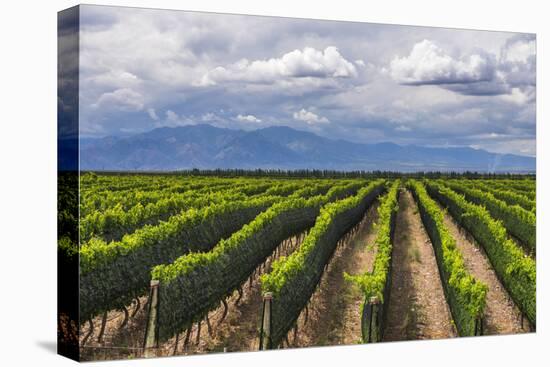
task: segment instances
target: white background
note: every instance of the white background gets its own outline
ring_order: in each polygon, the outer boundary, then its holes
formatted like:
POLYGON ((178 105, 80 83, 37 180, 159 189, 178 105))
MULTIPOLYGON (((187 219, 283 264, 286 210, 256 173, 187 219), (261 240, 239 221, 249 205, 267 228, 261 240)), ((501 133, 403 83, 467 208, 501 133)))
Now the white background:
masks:
MULTIPOLYGON (((0 364, 4 366, 25 365, 48 366, 62 366, 74 363, 55 354, 56 324, 56 35, 57 11, 78 4, 72 1, 12 1, 3 1, 0 16, 0 86, 2 90, 0 108, 0 194, 0 267, 1 275, 0 298, 0 364)), ((327 1, 274 0, 269 2, 254 0, 118 1, 96 1, 105 4, 327 19, 528 32, 537 32, 537 94, 538 252, 538 322, 536 335, 471 338, 457 340, 391 343, 363 346, 335 347, 260 353, 245 353, 119 362, 106 362, 101 366, 176 366, 249 366, 372 365, 473 366, 483 364, 500 366, 548 365, 550 358, 548 283, 548 211, 548 167, 542 166, 547 162, 549 144, 546 103, 549 99, 548 82, 550 26, 545 1, 518 0, 512 1, 453 0, 353 1, 349 0, 327 1)))

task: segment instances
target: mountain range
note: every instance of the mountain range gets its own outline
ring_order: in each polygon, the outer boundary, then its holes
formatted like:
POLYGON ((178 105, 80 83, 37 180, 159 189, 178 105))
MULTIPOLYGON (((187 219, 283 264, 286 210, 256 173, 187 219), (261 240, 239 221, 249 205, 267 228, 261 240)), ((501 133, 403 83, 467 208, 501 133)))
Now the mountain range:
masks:
POLYGON ((80 166, 82 170, 109 170, 170 171, 184 169, 240 168, 245 169, 304 169, 361 170, 385 170, 409 172, 418 171, 469 171, 492 172, 535 172, 536 158, 517 155, 492 153, 484 150, 465 147, 451 147, 441 148, 410 145, 403 146, 392 143, 363 144, 331 139, 283 126, 276 126, 250 131, 226 129, 202 124, 179 127, 164 127, 126 137, 82 138, 80 142, 80 166))

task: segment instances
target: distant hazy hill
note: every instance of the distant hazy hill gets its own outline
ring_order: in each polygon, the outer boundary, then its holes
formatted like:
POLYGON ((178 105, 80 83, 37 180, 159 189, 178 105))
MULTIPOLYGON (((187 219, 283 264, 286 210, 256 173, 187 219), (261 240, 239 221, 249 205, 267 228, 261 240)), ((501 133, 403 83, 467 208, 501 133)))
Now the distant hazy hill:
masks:
POLYGON ((350 170, 385 170, 408 171, 430 170, 479 171, 494 171, 533 172, 536 166, 534 158, 515 155, 504 155, 468 148, 434 148, 414 146, 402 146, 391 143, 367 144, 358 144, 340 140, 327 139, 308 132, 300 131, 287 127, 272 127, 251 131, 234 130, 218 128, 208 125, 195 125, 175 128, 159 128, 149 132, 126 137, 108 137, 100 139, 81 139, 81 169, 88 170, 173 170, 195 168, 243 168, 247 169, 264 168, 296 169, 300 168, 350 170))

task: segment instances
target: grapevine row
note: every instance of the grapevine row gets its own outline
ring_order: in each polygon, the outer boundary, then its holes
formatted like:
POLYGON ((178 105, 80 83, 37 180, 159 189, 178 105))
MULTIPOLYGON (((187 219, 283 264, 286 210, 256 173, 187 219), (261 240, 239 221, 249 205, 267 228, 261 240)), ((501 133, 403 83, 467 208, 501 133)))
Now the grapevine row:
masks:
MULTIPOLYGON (((147 225, 124 237, 119 241, 109 243, 101 239, 93 238, 80 248, 81 276, 80 295, 82 321, 101 312, 121 307, 129 303, 133 297, 142 295, 149 284, 151 267, 170 262, 189 252, 208 252, 220 239, 228 237, 260 213, 275 203, 286 199, 280 196, 262 196, 241 201, 216 203, 200 209, 194 208, 171 217, 166 221, 153 226, 147 225)), ((326 184, 298 189, 293 195, 298 196, 326 192, 326 184)), ((347 186, 357 188, 363 180, 352 181, 347 186)), ((335 191, 341 186, 335 186, 335 191)))
POLYGON ((146 224, 155 224, 170 217, 190 208, 198 209, 212 204, 227 201, 245 200, 248 194, 260 194, 268 189, 265 196, 274 195, 284 195, 294 190, 295 186, 287 185, 277 191, 267 186, 259 185, 252 187, 247 185, 223 191, 206 192, 206 190, 201 190, 186 192, 182 194, 172 195, 144 206, 140 203, 125 211, 120 204, 101 212, 97 211, 83 218, 80 223, 80 231, 81 241, 86 242, 93 236, 102 238, 107 241, 120 239, 123 235, 141 227, 146 224))
POLYGON ((383 181, 377 180, 362 189, 354 196, 327 205, 322 208, 313 227, 308 234, 299 249, 286 258, 282 258, 274 262, 271 273, 262 276, 262 289, 267 292, 272 292, 273 297, 272 306, 272 317, 271 342, 273 346, 279 345, 290 328, 294 325, 302 310, 306 305, 318 284, 324 269, 334 251, 337 244, 341 237, 360 221, 367 209, 384 189, 383 181))
POLYGON ((350 275, 344 272, 344 278, 358 286, 364 295, 365 301, 362 305, 362 338, 365 343, 371 340, 380 341, 383 335, 384 323, 388 303, 391 284, 391 264, 393 245, 393 238, 395 226, 395 218, 398 208, 398 191, 400 184, 400 180, 395 180, 388 192, 381 200, 381 204, 378 208, 379 219, 377 225, 377 232, 375 242, 377 245, 377 252, 375 258, 372 272, 368 271, 362 274, 356 275, 350 275), (373 297, 383 305, 380 309, 378 318, 382 321, 373 325, 369 325, 364 319, 366 315, 365 308, 373 297))
POLYGON ((452 181, 458 183, 462 183, 470 187, 474 187, 490 193, 496 198, 505 202, 509 205, 518 205, 525 209, 534 213, 536 212, 536 205, 535 201, 530 199, 526 195, 518 193, 512 190, 506 190, 501 188, 495 187, 491 184, 484 183, 464 180, 452 181))
POLYGON ((445 295, 451 311, 455 324, 460 335, 465 336, 472 336, 478 333, 477 327, 481 325, 480 321, 483 316, 486 302, 486 296, 488 289, 487 285, 473 277, 466 268, 463 257, 447 227, 444 222, 444 214, 436 203, 428 194, 424 185, 420 182, 411 179, 407 185, 412 191, 419 208, 420 215, 433 246, 445 295))
POLYGON ((448 209, 450 213, 455 219, 459 223, 473 235, 477 242, 482 245, 496 273, 521 311, 525 314, 534 327, 536 323, 536 267, 535 262, 532 258, 524 256, 523 252, 508 236, 506 230, 499 221, 495 220, 484 207, 469 202, 462 196, 451 189, 435 182, 426 181, 425 185, 428 193, 448 209))
POLYGON ((474 188, 470 188, 462 184, 451 182, 447 182, 444 184, 455 191, 465 195, 466 199, 476 204, 484 206, 494 218, 502 221, 504 226, 508 232, 525 244, 531 252, 535 252, 536 248, 536 218, 534 214, 517 205, 510 206, 505 202, 494 197, 493 194, 474 188))
POLYGON ((266 182, 254 182, 239 180, 216 180, 212 182, 197 181, 193 180, 182 184, 167 184, 164 188, 156 190, 147 190, 141 187, 131 189, 123 191, 90 191, 81 195, 81 216, 85 217, 96 212, 102 212, 114 207, 119 206, 124 210, 129 210, 134 206, 152 204, 175 195, 187 195, 199 193, 206 193, 224 190, 224 189, 242 187, 244 192, 246 192, 245 187, 252 187, 252 190, 259 190, 259 186, 266 190, 272 185, 266 182))
POLYGON ((500 189, 505 190, 511 191, 517 194, 523 195, 527 197, 531 200, 535 200, 536 198, 535 186, 534 184, 519 182, 514 182, 514 180, 482 180, 481 183, 489 185, 492 187, 500 189))
POLYGON ((81 321, 102 312, 126 305, 135 297, 143 294, 149 284, 151 268, 156 265, 171 262, 183 254, 193 251, 208 251, 221 239, 229 236, 264 210, 282 198, 275 196, 232 202, 225 202, 198 209, 191 209, 154 226, 147 225, 131 234, 123 237, 120 241, 108 243, 94 238, 80 248, 81 276, 80 293, 81 321))
POLYGON ((194 322, 200 320, 211 310, 218 307, 221 301, 232 294, 275 249, 284 240, 312 226, 322 204, 350 195, 357 191, 359 183, 352 183, 345 185, 332 187, 326 195, 309 198, 292 198, 276 203, 228 238, 221 241, 209 252, 187 254, 169 264, 156 266, 151 273, 152 279, 159 281, 159 306, 157 319, 160 342, 165 340, 187 328, 194 322))

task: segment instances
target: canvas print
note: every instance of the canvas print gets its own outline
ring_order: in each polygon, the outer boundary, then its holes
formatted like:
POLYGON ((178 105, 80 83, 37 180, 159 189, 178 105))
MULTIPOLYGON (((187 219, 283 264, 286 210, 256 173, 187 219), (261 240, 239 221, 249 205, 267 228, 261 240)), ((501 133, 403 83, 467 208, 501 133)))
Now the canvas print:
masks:
POLYGON ((527 333, 536 331, 536 38, 534 34, 120 7, 82 5, 59 12, 58 21, 58 346, 60 354, 82 361, 140 358, 358 344, 413 340, 527 333))

